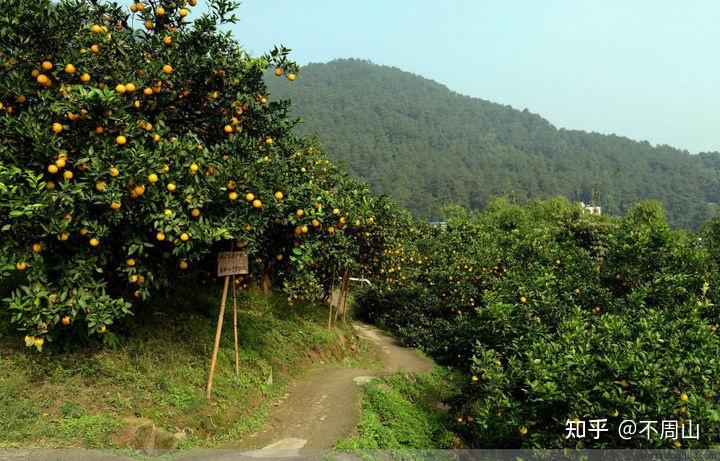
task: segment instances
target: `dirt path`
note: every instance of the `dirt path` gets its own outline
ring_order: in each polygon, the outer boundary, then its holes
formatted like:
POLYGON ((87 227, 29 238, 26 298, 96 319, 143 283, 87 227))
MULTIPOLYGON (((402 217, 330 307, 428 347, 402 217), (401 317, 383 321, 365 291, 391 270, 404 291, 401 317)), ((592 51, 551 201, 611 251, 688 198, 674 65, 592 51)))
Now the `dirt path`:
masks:
MULTIPOLYGON (((307 376, 294 384, 275 406, 271 412, 266 423, 257 433, 247 436, 236 445, 237 448, 272 450, 319 449, 332 448, 337 441, 350 433, 357 423, 359 414, 360 385, 378 374, 402 371, 422 373, 432 370, 432 363, 414 351, 401 346, 392 338, 369 325, 353 321, 353 326, 359 335, 380 350, 385 366, 384 370, 373 370, 350 368, 322 368, 314 370, 307 376)), ((257 457, 263 457, 263 450, 257 450, 257 457)))

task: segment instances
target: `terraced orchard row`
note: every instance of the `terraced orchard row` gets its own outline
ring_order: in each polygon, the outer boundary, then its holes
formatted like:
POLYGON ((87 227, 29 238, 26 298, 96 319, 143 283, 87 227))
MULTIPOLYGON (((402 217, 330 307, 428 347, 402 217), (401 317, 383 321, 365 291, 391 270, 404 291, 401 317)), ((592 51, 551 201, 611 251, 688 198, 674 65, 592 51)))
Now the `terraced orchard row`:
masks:
POLYGON ((713 447, 720 438, 720 342, 717 331, 720 314, 718 307, 718 222, 709 222, 699 234, 669 229, 659 203, 640 203, 623 219, 583 215, 579 208, 559 198, 522 208, 501 200, 494 202, 484 214, 450 208, 446 227, 422 227, 415 237, 389 251, 384 271, 388 282, 364 293, 360 298, 360 316, 391 329, 407 344, 419 347, 440 361, 458 368, 466 374, 466 384, 454 401, 455 429, 476 447, 713 447), (586 421, 606 418, 609 431, 596 440, 590 431, 585 438, 567 438, 568 421, 586 421), (623 420, 657 420, 648 438, 640 433, 624 441, 616 429, 623 420), (678 421, 678 431, 699 425, 700 439, 667 436, 661 431, 661 420, 678 421))
POLYGON ((10 293, 1 305, 29 347, 43 348, 50 342, 99 335, 107 341, 114 338, 113 325, 159 290, 192 279, 212 278, 217 251, 235 248, 251 254, 251 275, 238 282, 244 288, 258 280, 286 291, 291 304, 297 298, 318 298, 328 293, 334 271, 350 266, 357 273, 379 263, 376 252, 384 250, 393 205, 371 196, 366 186, 349 179, 345 172, 327 160, 315 142, 292 134, 294 122, 287 115, 288 102, 270 102, 262 77, 268 69, 291 85, 298 70, 283 47, 255 59, 218 27, 234 20, 235 1, 212 0, 193 23, 186 18, 195 1, 136 2, 129 8, 114 4, 65 0, 60 2, 24 0, 0 13, 0 217, 0 293, 10 293))

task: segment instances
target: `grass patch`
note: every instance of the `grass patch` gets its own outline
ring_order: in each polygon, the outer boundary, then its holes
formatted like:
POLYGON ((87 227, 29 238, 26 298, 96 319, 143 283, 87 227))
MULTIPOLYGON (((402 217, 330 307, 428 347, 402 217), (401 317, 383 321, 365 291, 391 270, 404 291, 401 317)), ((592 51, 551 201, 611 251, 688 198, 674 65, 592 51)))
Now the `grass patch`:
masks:
POLYGON ((444 401, 456 394, 458 387, 458 377, 448 369, 437 367, 431 372, 421 375, 398 373, 382 378, 378 378, 365 385, 362 404, 361 419, 355 434, 338 442, 336 448, 344 450, 385 449, 435 449, 452 448, 458 445, 457 437, 447 429, 452 425, 451 417, 445 409, 444 401))
POLYGON ((326 309, 313 305, 288 306, 280 296, 267 296, 258 292, 242 293, 239 304, 240 375, 235 377, 232 320, 232 308, 227 312, 214 384, 213 401, 207 401, 204 395, 217 318, 219 290, 213 287, 179 289, 147 306, 128 324, 112 328, 121 340, 116 348, 104 348, 94 343, 80 346, 69 352, 49 345, 42 354, 24 347, 21 333, 7 326, 7 319, 0 318, 0 428, 0 448, 21 447, 78 447, 113 448, 124 417, 151 418, 158 427, 173 431, 185 430, 190 435, 182 442, 181 447, 212 447, 234 440, 260 426, 275 400, 283 393, 288 383, 310 365, 320 362, 373 361, 368 352, 356 342, 349 328, 340 328, 334 332, 325 331, 326 309))

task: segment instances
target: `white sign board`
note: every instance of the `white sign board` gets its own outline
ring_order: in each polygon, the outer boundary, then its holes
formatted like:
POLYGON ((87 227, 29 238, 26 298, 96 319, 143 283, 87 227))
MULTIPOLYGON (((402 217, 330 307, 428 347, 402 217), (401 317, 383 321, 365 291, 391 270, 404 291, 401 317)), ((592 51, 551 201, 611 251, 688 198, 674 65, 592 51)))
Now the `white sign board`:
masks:
POLYGON ((248 256, 246 253, 238 252, 220 252, 218 255, 218 276, 221 277, 240 274, 249 274, 248 256))

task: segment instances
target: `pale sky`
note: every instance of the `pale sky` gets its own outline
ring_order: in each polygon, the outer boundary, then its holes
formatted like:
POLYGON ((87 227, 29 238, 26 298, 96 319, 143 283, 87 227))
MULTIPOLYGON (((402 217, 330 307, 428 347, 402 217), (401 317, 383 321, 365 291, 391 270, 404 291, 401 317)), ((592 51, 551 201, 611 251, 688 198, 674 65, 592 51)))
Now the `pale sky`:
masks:
POLYGON ((536 112, 557 126, 622 135, 656 144, 668 144, 694 152, 720 149, 720 0, 679 1, 671 0, 515 0, 511 1, 457 0, 244 0, 238 12, 240 22, 232 28, 234 35, 252 54, 260 54, 281 43, 293 49, 293 58, 299 63, 324 62, 337 58, 365 58, 379 64, 389 65, 433 79, 460 93, 536 112))

